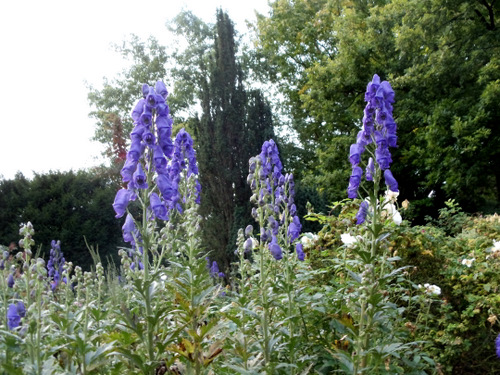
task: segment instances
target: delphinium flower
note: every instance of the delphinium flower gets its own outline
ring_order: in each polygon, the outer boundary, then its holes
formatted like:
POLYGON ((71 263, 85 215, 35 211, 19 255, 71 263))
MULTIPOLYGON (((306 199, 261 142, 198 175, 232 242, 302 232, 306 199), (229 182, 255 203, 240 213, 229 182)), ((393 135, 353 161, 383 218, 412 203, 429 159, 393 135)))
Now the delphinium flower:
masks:
MULTIPOLYGON (((375 74, 371 82, 367 85, 367 89, 365 93, 365 100, 367 103, 364 110, 363 123, 363 128, 358 133, 356 142, 350 148, 349 158, 352 168, 352 172, 349 181, 349 185, 347 191, 349 198, 356 198, 363 176, 363 170, 360 166, 362 159, 362 155, 366 150, 371 155, 368 160, 365 170, 365 179, 368 181, 374 181, 377 176, 377 170, 383 171, 384 180, 389 189, 394 192, 398 192, 398 184, 390 169, 392 158, 389 148, 393 147, 397 147, 397 137, 396 133, 397 127, 392 115, 394 99, 394 93, 390 84, 386 81, 381 82, 379 76, 375 74)), ((363 223, 368 213, 366 205, 361 205, 357 218, 358 225, 363 223)))
MULTIPOLYGON (((143 243, 141 231, 135 219, 127 209, 130 202, 139 199, 147 210, 146 215, 148 220, 155 220, 168 221, 172 210, 182 211, 180 203, 182 198, 179 192, 179 182, 183 175, 187 177, 198 174, 196 155, 191 137, 184 129, 180 130, 174 142, 172 142, 172 127, 173 121, 169 113, 169 107, 166 101, 168 91, 162 82, 158 81, 153 88, 145 83, 142 87, 142 98, 137 101, 131 114, 134 123, 134 127, 130 135, 130 145, 124 165, 121 171, 122 180, 124 187, 117 192, 113 205, 117 219, 126 215, 125 223, 122 227, 124 240, 132 245, 134 250, 129 251, 129 256, 143 254, 143 243)), ((134 258, 130 268, 137 269, 142 269, 143 265, 140 260, 134 258)), ((196 179, 196 192, 199 201, 200 186, 196 179)))
POLYGON ((51 243, 51 248, 50 253, 49 260, 47 264, 48 274, 49 278, 52 280, 51 285, 53 292, 57 287, 60 281, 63 270, 65 259, 61 250, 60 245, 60 241, 53 240, 51 243))

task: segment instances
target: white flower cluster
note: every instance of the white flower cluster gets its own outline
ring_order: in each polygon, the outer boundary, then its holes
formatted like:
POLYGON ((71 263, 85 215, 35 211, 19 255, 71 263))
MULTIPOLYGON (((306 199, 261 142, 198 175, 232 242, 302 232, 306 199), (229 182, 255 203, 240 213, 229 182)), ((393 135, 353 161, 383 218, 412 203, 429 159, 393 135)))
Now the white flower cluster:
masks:
POLYGON ((360 238, 360 236, 353 236, 349 233, 343 233, 345 234, 341 234, 341 241, 349 248, 353 247, 358 241, 358 238, 360 238))
POLYGON ((419 289, 425 289, 425 293, 429 295, 435 295, 437 296, 441 294, 441 288, 435 285, 429 284, 430 283, 426 283, 422 286, 420 283, 418 286, 419 289))
POLYGON ((317 241, 318 237, 317 235, 310 232, 306 232, 308 233, 304 233, 302 237, 300 238, 300 242, 301 242, 304 248, 308 248, 314 246, 314 243, 317 241))
POLYGON ((493 245, 490 249, 489 247, 490 253, 490 254, 486 256, 486 259, 489 259, 493 257, 500 257, 500 240, 493 240, 493 245))
POLYGON ((396 225, 400 225, 402 222, 402 218, 401 214, 397 210, 395 204, 399 195, 399 192, 394 192, 388 189, 385 194, 382 213, 387 217, 391 217, 396 225))

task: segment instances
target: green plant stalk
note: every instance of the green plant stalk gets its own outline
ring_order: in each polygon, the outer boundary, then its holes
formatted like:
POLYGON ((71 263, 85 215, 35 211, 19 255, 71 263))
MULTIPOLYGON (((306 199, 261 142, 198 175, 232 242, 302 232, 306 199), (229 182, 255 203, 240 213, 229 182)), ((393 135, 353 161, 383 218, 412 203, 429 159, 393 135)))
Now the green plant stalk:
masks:
POLYGON ((261 245, 260 252, 260 275, 261 287, 260 285, 261 293, 261 297, 263 310, 263 314, 261 320, 262 327, 263 331, 264 343, 264 357, 266 366, 266 370, 270 361, 269 342, 268 322, 269 316, 267 294, 267 285, 266 272, 264 258, 264 251, 261 245))
MULTIPOLYGON (((294 299, 292 293, 292 288, 293 288, 291 279, 290 258, 291 254, 288 250, 285 259, 285 267, 286 287, 286 291, 288 299, 288 314, 289 322, 288 320, 290 342, 289 349, 290 363, 295 365, 295 353, 293 341, 294 333, 294 327, 292 319, 291 319, 294 313, 294 299)), ((288 216, 288 208, 286 208, 284 213, 285 219, 284 225, 285 233, 285 244, 289 243, 288 235, 287 231, 289 214, 288 216)), ((291 367, 290 370, 290 375, 295 375, 295 368, 291 367)))
MULTIPOLYGON (((146 331, 147 335, 146 339, 146 343, 148 358, 150 362, 154 362, 154 357, 153 326, 149 319, 152 315, 151 298, 149 280, 149 235, 147 225, 148 225, 147 216, 147 208, 146 204, 148 197, 148 189, 143 190, 142 205, 143 210, 142 215, 142 228, 143 248, 142 261, 144 269, 143 285, 146 310, 146 331)), ((151 182, 150 174, 148 172, 148 186, 151 182)))
MULTIPOLYGON (((371 270, 369 273, 369 282, 363 284, 371 285, 368 295, 362 297, 361 304, 358 339, 356 360, 354 364, 354 374, 363 374, 363 371, 367 364, 368 360, 367 350, 370 344, 370 332, 372 328, 373 320, 373 310, 371 314, 367 314, 368 303, 367 301, 371 300, 372 296, 377 293, 378 288, 378 284, 375 279, 375 256, 376 258, 378 248, 377 239, 379 235, 379 228, 378 230, 380 211, 377 202, 377 198, 379 193, 380 171, 379 169, 374 177, 374 186, 373 195, 370 200, 370 205, 373 211, 370 234, 371 234, 370 244, 371 264, 371 270)), ((372 306, 372 310, 376 308, 376 306, 372 306)))
MULTIPOLYGON (((188 242, 189 253, 188 255, 190 272, 190 296, 192 315, 192 328, 193 332, 196 332, 198 325, 198 319, 197 314, 198 310, 198 306, 196 306, 194 285, 195 281, 193 277, 193 266, 196 261, 194 252, 195 250, 195 246, 193 236, 190 236, 188 242)), ((195 335, 194 340, 194 351, 193 355, 194 357, 195 371, 195 375, 201 375, 200 350, 202 337, 195 335)))
MULTIPOLYGON (((36 328, 36 342, 35 346, 36 358, 36 363, 37 373, 41 375, 42 373, 41 347, 41 337, 42 315, 42 295, 40 285, 40 281, 37 277, 36 290, 36 302, 38 307, 37 311, 36 328)), ((39 268, 37 263, 36 267, 39 268)), ((37 270, 38 275, 38 269, 37 270)))
MULTIPOLYGON (((83 330, 84 342, 85 346, 87 344, 88 336, 88 318, 89 300, 90 296, 89 289, 89 285, 86 285, 85 307, 84 314, 84 323, 83 330)), ((85 375, 87 374, 86 363, 86 354, 84 351, 82 359, 83 369, 83 374, 85 375)))
MULTIPOLYGON (((7 300, 6 285, 5 280, 3 272, 0 278, 1 280, 1 284, 0 286, 2 290, 2 296, 3 302, 2 309, 2 313, 4 317, 4 325, 6 329, 8 327, 7 308, 8 304, 7 300)), ((5 355, 6 363, 9 363, 9 353, 8 346, 6 346, 5 349, 5 355)))

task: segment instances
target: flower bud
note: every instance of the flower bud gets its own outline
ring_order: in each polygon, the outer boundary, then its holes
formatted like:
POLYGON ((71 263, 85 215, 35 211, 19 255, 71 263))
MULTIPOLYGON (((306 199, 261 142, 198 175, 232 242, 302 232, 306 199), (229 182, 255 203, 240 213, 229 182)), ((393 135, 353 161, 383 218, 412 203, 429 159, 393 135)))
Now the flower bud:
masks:
POLYGON ((247 237, 251 236, 251 235, 253 232, 253 227, 252 225, 248 225, 245 229, 245 236, 247 237))
POLYGON ((247 253, 252 251, 253 247, 253 243, 252 238, 247 238, 247 239, 244 243, 244 251, 247 253))

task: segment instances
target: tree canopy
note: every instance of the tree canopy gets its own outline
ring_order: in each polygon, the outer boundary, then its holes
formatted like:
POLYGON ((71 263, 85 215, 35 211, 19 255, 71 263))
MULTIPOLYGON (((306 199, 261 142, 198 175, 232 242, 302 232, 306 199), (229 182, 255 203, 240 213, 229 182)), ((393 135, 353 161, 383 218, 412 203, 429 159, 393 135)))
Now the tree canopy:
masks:
POLYGON ((492 208, 499 203, 500 159, 498 153, 499 130, 497 125, 499 106, 493 99, 499 88, 498 66, 500 38, 497 28, 500 5, 494 1, 395 0, 389 1, 341 0, 293 1, 279 0, 272 3, 270 17, 260 16, 257 23, 259 49, 272 67, 270 78, 280 86, 294 117, 294 127, 304 148, 312 151, 314 168, 309 179, 320 184, 333 200, 345 195, 345 187, 336 181, 346 181, 348 147, 359 129, 364 106, 363 97, 366 86, 374 72, 389 81, 396 92, 395 119, 398 124, 399 148, 393 165, 400 184, 403 197, 425 206, 434 204, 428 196, 432 190, 439 201, 448 197, 456 198, 468 211, 482 209, 486 203, 492 208))
POLYGON ((52 240, 60 240, 65 259, 88 269, 93 264, 85 240, 91 245, 98 247, 102 259, 105 264, 108 256, 115 260, 117 259, 117 246, 123 246, 120 224, 115 218, 111 204, 116 192, 116 185, 103 174, 81 171, 71 172, 52 172, 42 175, 36 174, 31 181, 19 173, 13 180, 0 180, 0 240, 0 244, 8 245, 13 242, 17 244, 19 240, 19 225, 29 221, 33 224, 35 231, 34 237, 36 248, 41 247, 42 253, 48 254, 52 240))

